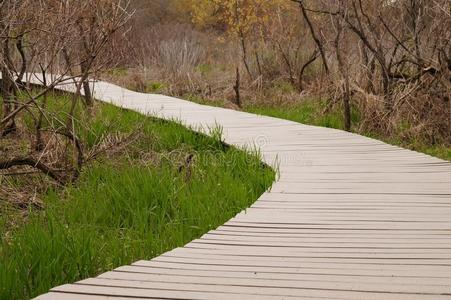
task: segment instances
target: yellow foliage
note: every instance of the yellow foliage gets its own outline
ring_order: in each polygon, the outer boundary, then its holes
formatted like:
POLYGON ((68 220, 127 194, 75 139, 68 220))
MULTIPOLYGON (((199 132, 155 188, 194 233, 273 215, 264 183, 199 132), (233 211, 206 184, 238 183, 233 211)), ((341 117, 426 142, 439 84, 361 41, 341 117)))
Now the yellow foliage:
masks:
POLYGON ((193 23, 198 26, 204 27, 209 26, 214 26, 222 28, 229 34, 236 36, 242 36, 252 31, 257 32, 261 32, 265 30, 273 19, 278 11, 288 9, 288 5, 289 1, 283 0, 185 0, 179 2, 177 9, 189 12, 193 23))

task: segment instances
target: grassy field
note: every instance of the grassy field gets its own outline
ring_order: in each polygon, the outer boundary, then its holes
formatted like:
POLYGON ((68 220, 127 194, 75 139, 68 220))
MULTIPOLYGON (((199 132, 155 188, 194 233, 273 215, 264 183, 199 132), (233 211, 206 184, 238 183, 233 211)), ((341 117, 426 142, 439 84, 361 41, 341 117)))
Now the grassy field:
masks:
MULTIPOLYGON (((51 287, 85 278, 140 259, 149 259, 176 247, 181 246, 223 223, 255 201, 271 184, 275 176, 271 169, 261 164, 257 155, 225 146, 220 140, 220 130, 216 130, 213 138, 197 134, 177 124, 146 117, 105 104, 96 104, 95 117, 89 118, 89 130, 80 130, 85 140, 92 143, 107 133, 128 134, 136 130, 140 132, 139 138, 118 153, 103 156, 86 167, 77 183, 62 190, 51 188, 41 195, 44 209, 30 209, 24 212, 0 197, 0 232, 2 236, 0 246, 0 299, 27 299, 48 291, 51 287)), ((1 187, 19 189, 21 180, 0 175, 1 187)), ((54 103, 64 103, 65 99, 56 99, 54 103)))

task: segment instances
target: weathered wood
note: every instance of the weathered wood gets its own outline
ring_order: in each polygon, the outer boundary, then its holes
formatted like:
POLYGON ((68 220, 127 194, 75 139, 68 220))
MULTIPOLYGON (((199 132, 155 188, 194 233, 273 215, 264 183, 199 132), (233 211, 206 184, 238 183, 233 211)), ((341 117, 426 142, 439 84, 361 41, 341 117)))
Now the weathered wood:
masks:
MULTIPOLYGON (((80 282, 55 288, 38 299, 44 300, 63 299, 67 300, 142 299, 336 299, 451 299, 451 164, 436 158, 342 131, 303 125, 289 121, 219 108, 205 106, 166 96, 135 93, 104 82, 97 82, 94 92, 97 99, 146 114, 177 121, 195 130, 206 133, 213 127, 221 125, 226 142, 235 146, 260 149, 263 161, 278 166, 279 180, 255 204, 225 224, 181 248, 177 248, 149 261, 140 261, 80 282)), ((71 92, 74 88, 69 84, 58 87, 71 92)))

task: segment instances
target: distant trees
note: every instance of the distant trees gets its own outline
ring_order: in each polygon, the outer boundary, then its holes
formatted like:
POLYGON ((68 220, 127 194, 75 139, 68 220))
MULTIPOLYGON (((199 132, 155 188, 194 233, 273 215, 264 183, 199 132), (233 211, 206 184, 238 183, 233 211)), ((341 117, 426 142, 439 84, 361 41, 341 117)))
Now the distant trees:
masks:
POLYGON ((0 116, 0 135, 4 138, 16 131, 18 122, 26 123, 26 128, 33 128, 29 144, 29 154, 12 155, 0 162, 0 170, 16 166, 25 165, 38 169, 60 183, 64 183, 76 179, 84 162, 83 143, 78 136, 74 126, 75 118, 75 110, 83 87, 86 106, 91 106, 93 101, 88 78, 111 65, 113 54, 109 48, 113 46, 115 39, 130 17, 123 2, 118 0, 90 1, 60 1, 6 0, 0 2, 0 64, 2 80, 0 92, 3 110, 0 116), (75 83, 75 94, 68 112, 55 115, 47 109, 49 92, 66 82, 75 83), (55 160, 55 154, 47 144, 53 141, 66 144, 68 150, 55 160), (34 81, 43 85, 38 89, 34 89, 34 81), (52 162, 46 160, 49 155, 53 157, 52 162))
POLYGON ((162 72, 164 80, 169 77, 176 89, 170 90, 174 95, 195 94, 203 97, 226 98, 237 103, 253 97, 283 99, 287 96, 273 92, 280 85, 294 98, 296 93, 326 99, 329 107, 340 105, 343 109, 343 126, 346 130, 375 131, 384 134, 396 132, 400 123, 408 124, 412 136, 419 134, 430 142, 451 141, 449 89, 451 61, 450 2, 445 0, 430 1, 422 0, 237 0, 220 0, 152 1, 151 5, 139 0, 133 0, 145 8, 158 6, 162 10, 147 9, 145 18, 140 15, 139 24, 145 24, 145 20, 154 20, 155 24, 146 32, 141 26, 137 26, 143 40, 147 35, 146 49, 137 52, 150 69, 166 69, 161 62, 173 59, 174 63, 164 63, 173 67, 191 57, 197 57, 179 68, 176 76, 167 75, 175 72, 162 72), (205 76, 204 66, 221 65, 219 78, 205 76), (358 116, 361 120, 358 128, 352 122, 351 116, 358 116), (166 57, 163 53, 171 53, 171 57, 166 57))
POLYGON ((285 1, 247 0, 212 0, 194 1, 192 0, 187 2, 186 9, 191 12, 192 22, 199 26, 206 27, 210 26, 224 32, 228 37, 233 39, 237 44, 240 51, 241 62, 236 61, 236 76, 234 88, 235 92, 235 104, 240 105, 240 84, 241 78, 239 65, 243 65, 249 80, 261 79, 263 72, 261 64, 259 50, 257 45, 260 39, 264 39, 267 35, 271 18, 279 8, 285 5, 285 1), (253 57, 256 65, 255 70, 252 70, 250 64, 250 57, 253 57))
POLYGON ((286 8, 286 3, 282 0, 269 1, 263 0, 200 0, 202 1, 190 0, 187 8, 191 13, 193 22, 197 25, 205 27, 211 26, 224 32, 230 37, 236 40, 241 52, 241 59, 247 74, 251 80, 255 79, 255 75, 251 69, 249 60, 250 56, 254 56, 257 64, 257 70, 259 76, 262 72, 259 62, 259 56, 258 49, 255 44, 259 39, 263 39, 267 37, 270 30, 270 25, 273 21, 272 17, 275 17, 280 9, 286 8), (255 45, 248 45, 253 43, 255 45))

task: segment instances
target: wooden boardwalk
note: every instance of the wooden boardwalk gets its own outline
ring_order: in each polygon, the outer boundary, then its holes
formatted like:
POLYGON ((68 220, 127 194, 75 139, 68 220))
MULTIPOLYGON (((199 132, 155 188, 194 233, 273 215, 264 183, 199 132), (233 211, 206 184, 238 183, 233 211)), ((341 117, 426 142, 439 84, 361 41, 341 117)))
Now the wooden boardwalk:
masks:
POLYGON ((123 266, 94 278, 57 287, 37 299, 98 300, 115 299, 323 299, 451 299, 451 163, 425 155, 385 144, 379 141, 336 130, 308 126, 284 120, 200 105, 166 96, 135 93, 101 81, 96 86, 95 98, 120 106, 167 119, 176 119, 201 132, 218 125, 223 126, 225 142, 238 146, 258 146, 266 163, 272 165, 278 160, 280 177, 271 190, 263 194, 253 206, 218 228, 182 247, 175 249, 149 261, 139 261, 129 266, 123 266))

